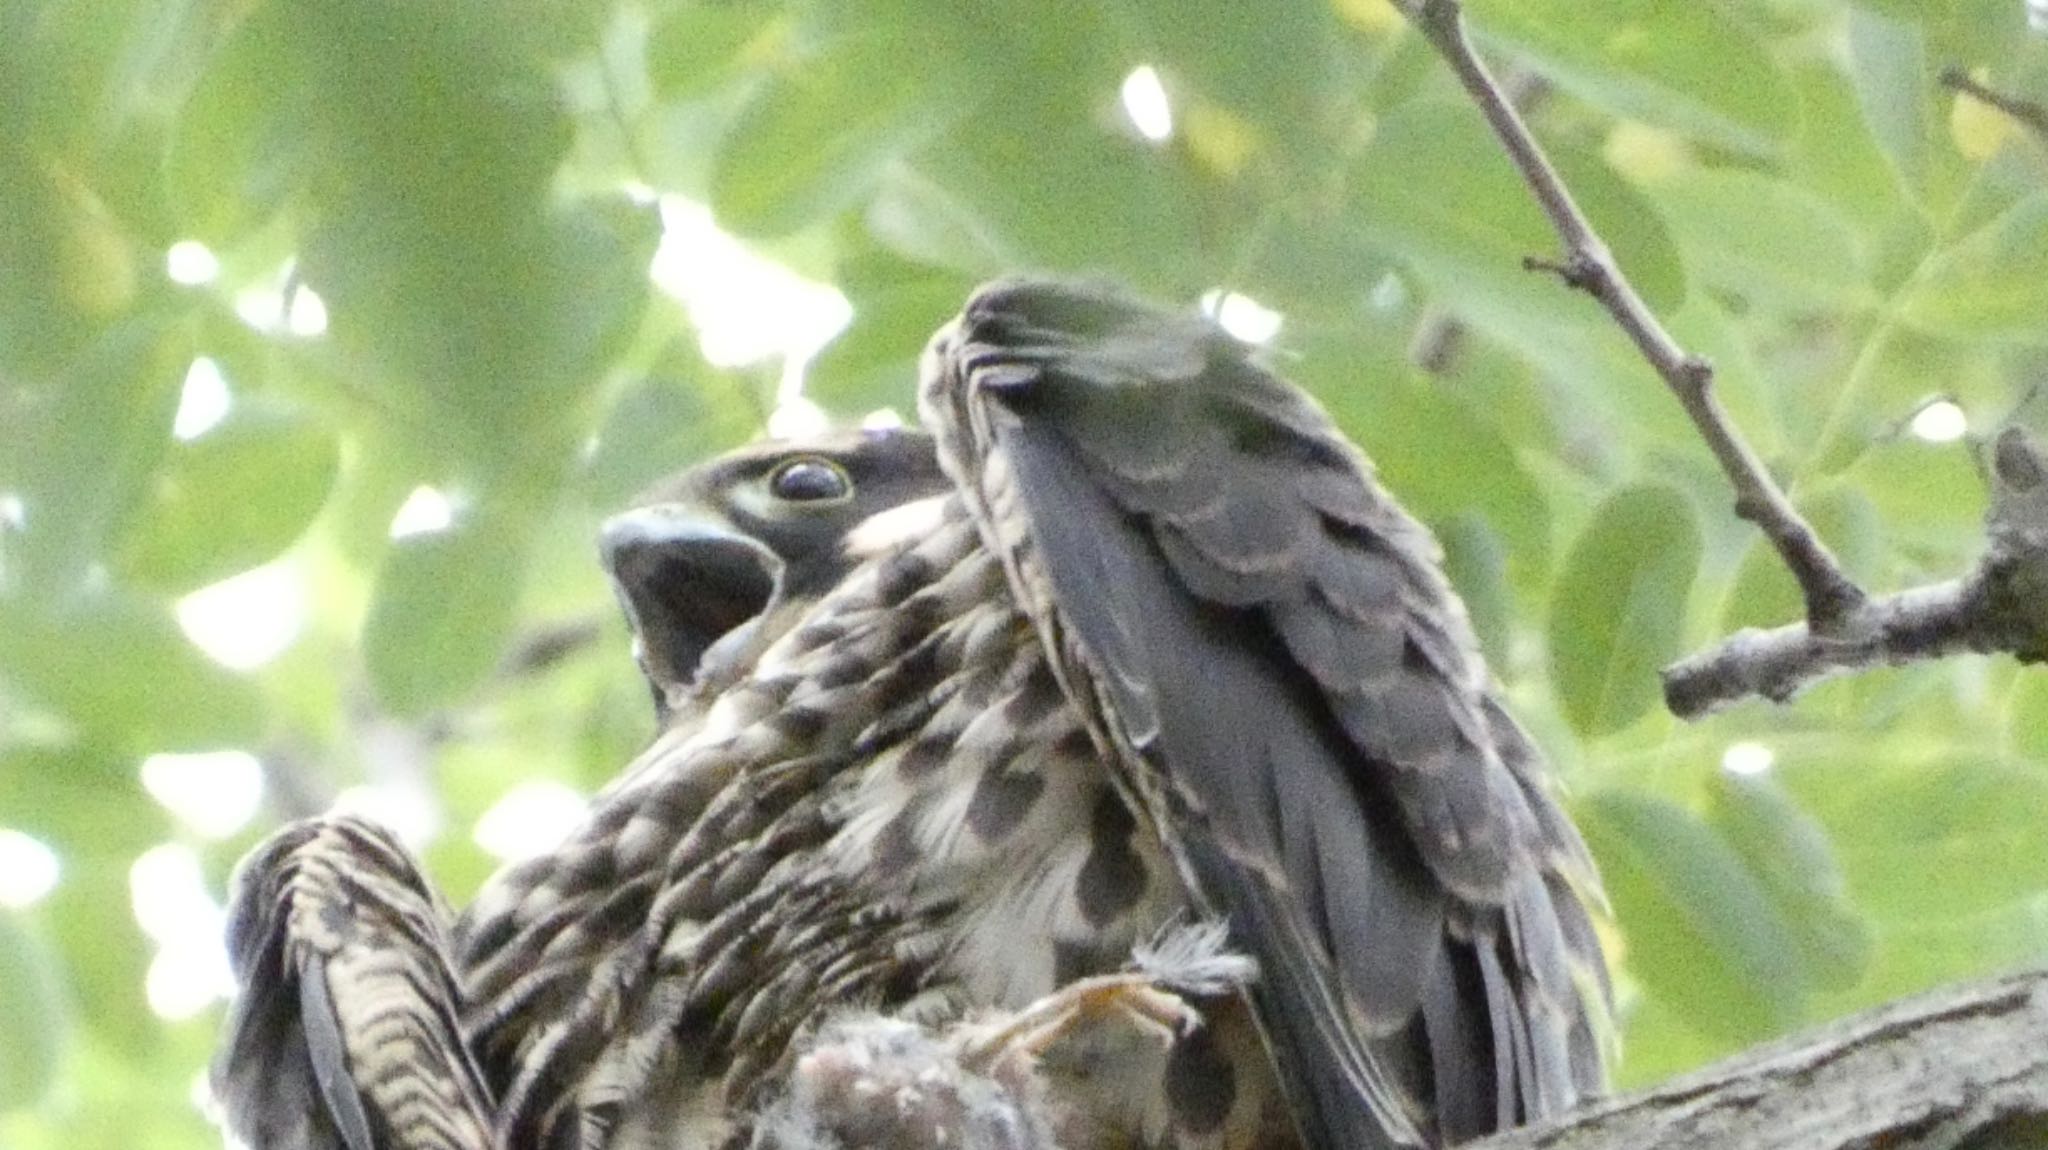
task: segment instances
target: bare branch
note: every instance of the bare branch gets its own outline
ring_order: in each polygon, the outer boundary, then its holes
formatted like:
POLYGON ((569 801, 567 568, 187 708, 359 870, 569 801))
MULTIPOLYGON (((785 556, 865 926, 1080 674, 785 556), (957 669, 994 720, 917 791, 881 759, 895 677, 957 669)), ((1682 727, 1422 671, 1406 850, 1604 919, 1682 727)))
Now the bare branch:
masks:
POLYGON ((1555 272, 1570 286, 1591 294, 1612 316, 1673 392, 1717 459, 1736 494, 1735 512, 1764 531, 1803 590, 1809 623, 1818 634, 1833 634, 1851 624, 1867 600, 1770 476, 1762 462, 1736 430, 1713 390, 1711 365, 1681 348, 1632 286, 1515 109, 1475 51, 1465 30, 1460 0, 1419 0, 1406 13, 1447 62, 1478 106, 1534 194, 1563 246, 1564 257, 1556 261, 1531 260, 1528 267, 1555 272))
POLYGON ((1989 475, 1994 497, 1987 518, 1988 549, 1972 571, 1962 579, 1913 589, 1871 601, 1857 614, 1854 627, 1828 636, 1797 624, 1765 631, 1747 630, 1664 670, 1666 705, 1681 718, 1693 718, 1751 695, 1782 701, 1816 681, 1842 672, 1964 653, 2009 652, 2026 663, 2048 660, 2048 464, 2024 430, 2009 426, 1995 442, 1989 475))
MULTIPOLYGON (((1759 696, 1781 701, 1827 675, 1883 664, 1929 659, 1962 652, 2009 652, 2028 662, 2048 658, 2048 578, 2048 466, 2024 434, 2014 429, 2000 437, 1994 474, 1995 501, 1988 528, 1991 543, 1977 567, 1960 579, 1872 600, 1847 574, 1779 488, 1717 399, 1710 364, 1681 347, 1637 293, 1470 42, 1459 0, 1414 0, 1406 14, 1450 66, 1480 109, 1553 227, 1564 249, 1561 259, 1529 257, 1524 267, 1557 275, 1567 286, 1595 297, 1671 389, 1714 455, 1736 494, 1735 511, 1761 528, 1803 591, 1806 622, 1767 631, 1747 630, 1664 671, 1667 706, 1680 717, 1694 717, 1740 698, 1759 696)), ((1943 74, 1943 84, 2000 108, 2048 139, 2048 108, 1987 90, 1956 68, 1943 74)))
POLYGON ((1516 1130, 1472 1144, 1472 1150, 1676 1150, 1680 1148, 1739 1147, 1749 1150, 1846 1150, 1881 1146, 1901 1150, 2048 1144, 2048 972, 2035 972, 1942 991, 1903 1001, 1741 1055, 1648 1091, 1599 1103, 1543 1125, 1516 1130))
POLYGON ((2048 106, 2002 93, 1979 83, 1960 67, 1950 66, 1941 72, 1940 81, 1943 86, 1971 97, 2003 112, 2017 121, 2037 136, 2043 144, 2048 144, 2048 106))
POLYGON ((1746 629, 1663 670, 1666 706, 1678 717, 1690 720, 1742 699, 1756 696, 1783 703, 1801 690, 1831 675, 1887 664, 1897 664, 1968 652, 1999 650, 1999 637, 1980 624, 1985 587, 1979 578, 1923 587, 1870 601, 1861 616, 1868 625, 1856 637, 1818 636, 1803 622, 1766 630, 1746 629))

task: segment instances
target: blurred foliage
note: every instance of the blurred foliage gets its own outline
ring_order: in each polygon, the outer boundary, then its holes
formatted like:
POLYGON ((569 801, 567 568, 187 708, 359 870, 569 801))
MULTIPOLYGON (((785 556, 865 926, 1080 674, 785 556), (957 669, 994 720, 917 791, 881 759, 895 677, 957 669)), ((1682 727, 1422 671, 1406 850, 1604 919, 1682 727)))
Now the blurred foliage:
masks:
MULTIPOLYGON (((218 900, 233 860, 269 826, 365 784, 429 797, 430 863, 459 899, 494 865, 469 832, 499 794, 535 778, 592 790, 627 760, 651 723, 591 552, 593 524, 654 476, 751 434, 772 402, 771 371, 716 371, 701 361, 690 314, 647 278, 662 222, 651 193, 707 203, 725 229, 850 299, 854 321, 811 367, 808 393, 842 416, 909 402, 914 356, 975 280, 1012 268, 1108 274, 1166 301, 1225 287, 1283 312, 1282 353, 1438 530, 1502 677, 1555 758, 1612 889, 1628 1084, 1640 1084, 1793 1027, 1931 985, 2048 956, 2048 686, 2007 661, 1970 659, 1883 672, 1681 726, 1657 706, 1656 666, 1735 627, 1788 620, 1798 602, 1672 403, 1601 312, 1519 262, 1555 244, 1466 98, 1383 0, 1027 0, 996 6, 830 0, 0 0, 0 823, 53 846, 63 877, 47 901, 0 915, 0 1143, 20 1150, 217 1145, 191 1098, 219 1013, 162 1021, 142 992, 154 951, 130 906, 130 865, 155 843, 190 844, 218 900), (206 584, 276 563, 310 603, 297 641, 254 671, 224 669, 187 641, 173 606, 206 584), (269 783, 263 825, 207 841, 144 792, 136 767, 150 753, 225 748, 258 753, 269 783), (226 419, 192 439, 170 434, 193 358, 216 363, 234 398, 226 419), (1176 120, 1170 140, 1146 141, 1118 106, 1119 84, 1141 62, 1158 68, 1176 120), (393 515, 423 485, 454 496, 450 529, 392 540, 393 515), (166 251, 190 239, 217 255, 218 275, 191 287, 166 274, 166 251), (1409 366, 1416 330, 1455 331, 1441 374, 1409 366), (1721 763, 1734 743, 1767 748, 1772 770, 1736 778, 1721 763)), ((1685 342, 1715 359, 1727 405, 1856 573, 1881 590, 1958 572, 1973 556, 1984 497, 1970 440, 1932 443, 1907 431, 1928 401, 1952 399, 1981 437, 2048 380, 2048 144, 1935 81, 1951 64, 2014 96, 2048 98, 2048 47, 2019 0, 1471 0, 1483 48, 1539 86, 1532 120, 1628 269, 1685 342)))

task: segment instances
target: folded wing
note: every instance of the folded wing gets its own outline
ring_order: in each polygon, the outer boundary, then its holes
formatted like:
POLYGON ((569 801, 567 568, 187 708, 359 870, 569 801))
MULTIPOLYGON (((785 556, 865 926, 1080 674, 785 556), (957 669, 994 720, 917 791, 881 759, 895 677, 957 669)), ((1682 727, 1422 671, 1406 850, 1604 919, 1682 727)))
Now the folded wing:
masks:
POLYGON ((212 1078, 230 1129, 244 1144, 264 1150, 491 1150, 491 1100, 464 1041, 459 1019, 459 993, 448 959, 444 930, 448 915, 403 847, 375 823, 340 815, 294 822, 253 852, 238 871, 228 930, 229 953, 240 987, 212 1078))
POLYGON ((984 287, 929 352, 922 402, 947 467, 982 516, 984 541, 1004 556, 1013 589, 1137 803, 1157 822, 1192 885, 1262 967, 1257 1010, 1312 1145, 1438 1145, 1564 1109, 1597 1087, 1604 972, 1582 900, 1598 888, 1580 840, 1547 792, 1536 753, 1496 701, 1461 606, 1438 568, 1433 540, 1373 481, 1368 463, 1305 394, 1255 363, 1249 350, 1203 319, 1165 314, 1090 287, 1024 281, 984 287))

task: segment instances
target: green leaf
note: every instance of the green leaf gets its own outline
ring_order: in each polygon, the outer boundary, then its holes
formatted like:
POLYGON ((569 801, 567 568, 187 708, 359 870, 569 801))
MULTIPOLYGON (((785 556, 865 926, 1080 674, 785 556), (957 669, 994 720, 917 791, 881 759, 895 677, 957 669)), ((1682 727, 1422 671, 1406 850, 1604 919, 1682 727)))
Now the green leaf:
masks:
POLYGON ((1931 257, 1901 307, 1902 318, 1931 332, 1968 339, 1998 339, 2048 343, 2048 192, 2027 197, 1989 223, 1931 257))
POLYGON ((65 914, 76 907, 82 878, 80 865, 92 858, 120 860, 122 865, 170 834, 170 816, 137 787, 137 761, 129 751, 103 743, 75 742, 58 747, 12 747, 0 756, 0 810, 8 811, 3 824, 48 842, 60 853, 61 881, 44 907, 56 920, 61 934, 68 929, 65 914))
MULTIPOLYGON (((1431 102, 1406 105, 1385 118, 1351 175, 1355 198, 1339 235, 1323 224, 1312 250, 1360 242, 1400 258, 1429 286, 1433 302, 1533 363, 1591 407, 1610 407, 1645 379, 1640 356, 1593 300, 1560 284, 1555 276, 1522 270, 1527 256, 1555 258, 1559 241, 1475 111, 1463 102, 1431 102)), ((1631 279, 1660 314, 1686 298, 1684 266, 1657 210, 1595 159, 1565 145, 1554 156, 1631 279)))
POLYGON ((1740 776, 1722 770, 1714 776, 1709 821, 1742 858, 1780 912, 1805 973, 1816 988, 1843 989, 1854 985, 1867 967, 1873 948, 1872 933, 1854 908, 1827 832, 1769 776, 1740 776))
POLYGON ((1157 64, 1178 93, 1182 86, 1258 126, 1279 142, 1317 140, 1317 134, 1302 129, 1323 113, 1339 71, 1341 32, 1331 5, 1320 0, 1280 0, 1250 5, 1233 0, 1141 0, 1127 5, 1139 27, 1135 59, 1157 64))
POLYGON ((1628 970, 1643 983, 1648 994, 1674 1010, 1696 1030, 1732 1047, 1777 1032, 1797 1018, 1804 983, 1797 960, 1798 943, 1767 891, 1739 853, 1710 827, 1677 805, 1641 795, 1605 791, 1577 806, 1578 821, 1598 862, 1626 942, 1628 970))
POLYGON ((574 400, 596 384, 606 366, 624 349, 639 327, 648 294, 647 269, 659 245, 662 229, 658 209, 616 196, 585 201, 553 215, 546 224, 545 270, 534 278, 534 295, 528 315, 547 337, 533 371, 542 380, 534 392, 536 422, 560 422, 575 414, 574 400))
POLYGON ((248 744, 262 730, 262 707, 248 680, 211 663, 183 637, 164 604, 115 592, 86 589, 57 602, 31 603, 0 600, 6 623, 0 627, 0 680, 63 717, 87 738, 136 753, 211 749, 248 744))
POLYGON ((527 516, 511 508, 485 503, 462 515, 446 530, 397 539, 379 572, 361 642, 371 681, 380 699, 397 714, 413 717, 457 701, 486 677, 496 664, 513 627, 527 564, 527 516))
POLYGON ((42 387, 30 387, 13 413, 18 436, 0 437, 0 482, 23 501, 23 529, 0 537, 8 559, 9 576, 30 592, 62 597, 80 584, 89 568, 108 552, 118 528, 147 497, 156 468, 172 442, 170 430, 180 393, 180 381, 190 362, 189 340, 152 322, 130 321, 110 329, 42 387))
POLYGON ((1877 957, 1866 977, 1842 1006, 1849 1009, 1891 1001, 1968 978, 1998 974, 2039 966, 2042 954, 2048 954, 2048 909, 2034 900, 2010 904, 1993 912, 1958 919, 1924 922, 1892 922, 1879 924, 1877 957))
POLYGON ((41 0, 37 3, 16 5, 7 11, 5 33, 0 36, 0 75, 9 77, 11 139, 33 141, 55 151, 82 151, 128 127, 125 120, 148 107, 155 52, 183 44, 191 30, 181 25, 191 6, 150 0, 41 0))
POLYGON ((1851 79, 1872 137, 1888 158, 1904 186, 1916 196, 1926 199, 1935 174, 1953 165, 1953 158, 1935 144, 1939 136, 1930 80, 1931 74, 1924 31, 1911 23, 1855 5, 1850 9, 1848 27, 1851 79))
MULTIPOLYGON (((131 1060, 139 1062, 154 1040, 161 1043, 161 1034, 136 1023, 150 1016, 145 981, 152 951, 134 916, 130 876, 133 862, 145 847, 131 851, 87 837, 61 845, 64 869, 58 887, 44 906, 53 935, 70 959, 64 974, 78 987, 75 1003, 83 1048, 96 1041, 112 1043, 131 1060), (109 945, 110 940, 120 940, 127 945, 109 945)), ((132 784, 127 792, 138 805, 156 806, 132 784)))
POLYGON ((1967 60, 1995 67, 2026 52, 2029 21, 2024 5, 2015 6, 1998 0, 1854 0, 1857 7, 1870 9, 1902 22, 1911 22, 1927 38, 1937 59, 1967 60))
POLYGON ((1613 1091, 1632 1091, 1658 1085, 1685 1071, 1702 1066, 1730 1049, 1731 1043, 1706 1036, 1691 1027, 1681 1013, 1654 995, 1638 995, 1626 1011, 1619 1063, 1610 1068, 1613 1091))
POLYGON ((1841 483, 1858 491, 1875 507, 1893 545, 1933 549, 1959 558, 1973 554, 1980 544, 1987 493, 1981 473, 1963 443, 1932 444, 1910 437, 1896 437, 1869 445, 1841 474, 1841 483))
POLYGON ((2017 759, 2048 763, 2048 675, 2024 674, 2015 679, 2008 701, 2006 743, 2010 755, 2017 759))
POLYGON ((1507 575, 1507 552, 1496 529, 1480 516, 1459 515, 1433 525, 1444 552, 1444 569, 1463 602, 1486 657, 1496 668, 1508 666, 1514 634, 1514 603, 1507 575))
MULTIPOLYGON (((942 238, 957 241, 965 222, 972 221, 972 241, 1010 266, 1118 276, 1137 289, 1168 297, 1189 295, 1191 286, 1213 283, 1214 265, 1202 258, 1203 227, 1196 210, 1204 198, 1187 171, 1137 143, 1100 130, 1085 108, 995 101, 914 160, 914 172, 932 185, 924 191, 958 207, 942 238)), ((947 258, 947 265, 976 274, 984 271, 947 258)), ((916 248, 902 246, 911 258, 925 258, 916 248)))
MULTIPOLYGON (((1477 113, 1466 102, 1431 101, 1405 105, 1384 119, 1353 172, 1356 210, 1372 242, 1388 246, 1438 277, 1470 279, 1477 290, 1508 291, 1546 311, 1591 318, 1592 312, 1551 278, 1520 273, 1524 257, 1556 257, 1558 240, 1526 187, 1477 113)), ((1566 144, 1555 144, 1551 153, 1584 208, 1637 288, 1657 312, 1676 310, 1685 295, 1683 263, 1658 214, 1643 197, 1596 159, 1566 144)))
POLYGON ((120 571, 141 585, 171 592, 187 591, 253 567, 279 554, 303 532, 323 504, 339 469, 339 445, 332 431, 302 414, 281 406, 244 402, 197 440, 175 446, 153 480, 151 491, 122 544, 120 571))
POLYGON ((1894 219, 1903 201, 1899 174, 1865 120, 1851 77, 1833 62, 1814 61, 1799 67, 1793 78, 1799 88, 1802 113, 1787 167, 1798 174, 1800 184, 1821 193, 1833 207, 1863 225, 1879 225, 1894 219))
POLYGON ((35 1104, 55 1083, 72 1027, 54 953, 11 914, 0 912, 0 1115, 35 1104))
POLYGON ((335 215, 307 242, 306 273, 329 302, 332 339, 372 376, 398 424, 431 429, 431 450, 477 464, 482 469, 534 469, 536 457, 566 455, 585 430, 584 398, 596 387, 606 362, 630 340, 647 298, 645 270, 658 238, 655 212, 613 200, 588 202, 516 223, 507 219, 479 225, 475 235, 442 232, 445 220, 424 231, 414 208, 367 202, 335 215))
POLYGON ((708 367, 693 349, 676 349, 663 363, 674 368, 633 384, 615 401, 587 454, 582 480, 592 505, 609 510, 619 509, 657 479, 744 441, 757 429, 761 417, 745 385, 708 367))
POLYGON ((1857 906, 1885 923, 1921 923, 1959 920, 2039 897, 2048 887, 2048 853, 2039 849, 2048 833, 2048 773, 2033 763, 2009 764, 1978 757, 1888 758, 1876 747, 1849 764, 1814 758, 1781 758, 1779 775, 1805 808, 1827 828, 1857 906))
POLYGON ((664 100, 688 100, 706 95, 743 76, 752 60, 766 55, 788 32, 785 21, 766 6, 686 3, 657 20, 647 39, 647 64, 649 75, 664 100))
POLYGON ((1675 128, 1721 145, 1759 154, 1772 151, 1792 127, 1797 101, 1789 83, 1773 60, 1770 49, 1734 12, 1713 5, 1660 3, 1655 0, 1475 0, 1468 6, 1483 38, 1508 45, 1538 62, 1538 71, 1583 99, 1619 115, 1675 128))
POLYGON ((333 340, 366 371, 398 422, 429 429, 435 454, 456 454, 484 469, 533 469, 537 456, 567 454, 586 430, 584 400, 602 378, 602 368, 632 336, 647 296, 647 266, 660 230, 652 211, 616 201, 591 201, 496 230, 483 226, 469 236, 423 230, 415 208, 366 203, 332 216, 307 242, 306 273, 329 303, 333 340))
POLYGON ((1025 260, 1009 246, 1016 241, 997 233, 975 204, 918 169, 900 166, 882 184, 867 209, 865 223, 873 237, 900 258, 978 279, 992 276, 1025 260))
POLYGON ((1567 718, 1584 735, 1616 732, 1650 710, 1661 699, 1658 671, 1678 653, 1686 601, 1700 561, 1702 544, 1691 503, 1677 490, 1655 483, 1628 487, 1607 499, 1570 549, 1554 590, 1549 632, 1551 672, 1567 718))
POLYGON ((316 4, 294 9, 294 34, 308 51, 319 164, 304 213, 298 268, 328 304, 328 348, 349 361, 355 386, 369 385, 391 422, 430 430, 435 451, 494 466, 531 467, 534 455, 566 457, 582 437, 582 406, 621 330, 630 333, 645 288, 643 251, 651 251, 654 211, 613 201, 556 205, 549 181, 569 148, 572 130, 554 79, 506 47, 483 9, 426 10, 404 5, 316 4))
POLYGON ((1753 171, 1732 169, 1695 169, 1659 189, 1658 202, 1683 250, 1688 267, 1709 285, 1738 296, 1793 307, 1826 307, 1837 310, 1867 306, 1875 299, 1869 286, 1870 260, 1847 223, 1823 200, 1787 181, 1753 171))
POLYGON ((856 416, 880 408, 891 408, 908 420, 915 421, 915 383, 919 358, 932 333, 962 306, 973 284, 950 274, 928 274, 850 295, 856 314, 850 326, 821 353, 808 371, 806 392, 835 412, 856 416))
POLYGON ((308 94, 286 7, 258 7, 218 48, 177 117, 164 161, 169 192, 184 234, 218 245, 229 243, 256 229, 277 210, 299 179, 310 138, 304 113, 308 94))
POLYGON ((712 207, 721 226, 749 236, 780 236, 822 219, 867 195, 891 163, 938 136, 973 106, 973 92, 956 90, 926 68, 906 66, 906 55, 916 51, 886 26, 833 44, 818 58, 791 63, 762 86, 731 127, 712 177, 712 207))

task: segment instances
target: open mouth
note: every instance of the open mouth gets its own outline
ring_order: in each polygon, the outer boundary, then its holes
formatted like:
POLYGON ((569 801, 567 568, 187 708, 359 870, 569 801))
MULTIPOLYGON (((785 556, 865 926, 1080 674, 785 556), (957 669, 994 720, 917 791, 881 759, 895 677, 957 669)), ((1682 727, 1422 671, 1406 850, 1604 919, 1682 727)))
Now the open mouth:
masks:
POLYGON ((606 521, 600 533, 601 556, 636 636, 636 653, 661 702, 669 686, 691 687, 697 681, 704 656, 720 639, 765 613, 774 596, 784 564, 768 547, 690 509, 676 505, 660 505, 627 511, 606 521))

